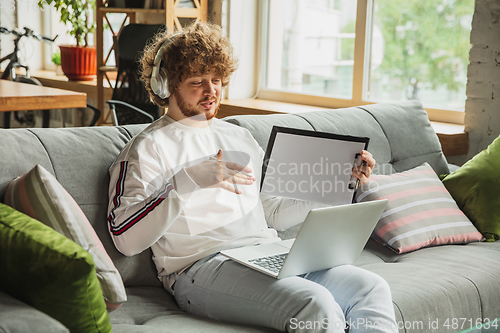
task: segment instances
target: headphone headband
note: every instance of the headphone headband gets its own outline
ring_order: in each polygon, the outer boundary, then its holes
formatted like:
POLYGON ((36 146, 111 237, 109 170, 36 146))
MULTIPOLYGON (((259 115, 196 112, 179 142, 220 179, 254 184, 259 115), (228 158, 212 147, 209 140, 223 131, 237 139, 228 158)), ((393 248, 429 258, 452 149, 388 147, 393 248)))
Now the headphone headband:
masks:
POLYGON ((168 98, 170 94, 168 87, 168 77, 163 77, 160 73, 160 66, 164 51, 167 46, 175 36, 182 34, 178 33, 171 36, 166 40, 163 43, 160 47, 155 57, 153 66, 152 75, 150 83, 153 91, 157 96, 163 99, 168 98))

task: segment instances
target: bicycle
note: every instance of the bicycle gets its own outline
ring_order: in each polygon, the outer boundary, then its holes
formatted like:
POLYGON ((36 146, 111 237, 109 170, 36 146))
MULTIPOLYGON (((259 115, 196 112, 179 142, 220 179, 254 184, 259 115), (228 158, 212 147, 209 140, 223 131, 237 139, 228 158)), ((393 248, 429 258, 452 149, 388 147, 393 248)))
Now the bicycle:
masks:
MULTIPOLYGON (((17 37, 13 40, 14 46, 14 51, 0 59, 0 64, 8 60, 9 62, 6 67, 0 78, 3 79, 42 86, 42 84, 36 79, 31 77, 29 67, 20 63, 19 54, 19 41, 24 37, 31 37, 44 42, 53 42, 57 39, 58 35, 53 38, 51 38, 34 33, 34 31, 24 26, 24 32, 20 32, 16 30, 10 30, 0 26, 0 33, 5 34, 11 34, 17 37), (25 69, 25 75, 18 75, 16 71, 19 68, 25 69)), ((29 127, 35 127, 35 116, 34 111, 14 111, 14 118, 22 124, 25 124, 29 127)), ((42 127, 49 127, 50 110, 43 110, 42 123, 42 127)), ((10 112, 4 112, 4 128, 10 128, 10 112)))

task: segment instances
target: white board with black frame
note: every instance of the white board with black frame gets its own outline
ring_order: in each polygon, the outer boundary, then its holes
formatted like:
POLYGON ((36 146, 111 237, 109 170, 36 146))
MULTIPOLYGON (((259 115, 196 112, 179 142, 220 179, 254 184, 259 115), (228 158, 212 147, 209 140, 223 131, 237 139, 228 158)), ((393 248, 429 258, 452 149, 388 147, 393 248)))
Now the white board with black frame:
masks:
POLYGON ((352 170, 355 164, 360 164, 360 152, 368 148, 369 138, 334 134, 330 133, 274 126, 272 131, 264 157, 261 184, 261 193, 272 195, 322 203, 334 206, 351 203, 355 192, 355 179, 352 174, 352 170))

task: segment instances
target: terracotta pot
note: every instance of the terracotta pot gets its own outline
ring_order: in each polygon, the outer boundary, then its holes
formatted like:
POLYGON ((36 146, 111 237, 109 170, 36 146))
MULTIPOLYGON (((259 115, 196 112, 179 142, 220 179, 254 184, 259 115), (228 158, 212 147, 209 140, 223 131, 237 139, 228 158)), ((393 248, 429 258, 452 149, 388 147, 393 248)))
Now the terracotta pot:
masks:
POLYGON ((96 50, 96 46, 86 46, 86 47, 71 45, 59 45, 61 56, 61 66, 64 73, 68 78, 69 80, 76 81, 88 81, 96 78, 96 67, 97 63, 96 50))

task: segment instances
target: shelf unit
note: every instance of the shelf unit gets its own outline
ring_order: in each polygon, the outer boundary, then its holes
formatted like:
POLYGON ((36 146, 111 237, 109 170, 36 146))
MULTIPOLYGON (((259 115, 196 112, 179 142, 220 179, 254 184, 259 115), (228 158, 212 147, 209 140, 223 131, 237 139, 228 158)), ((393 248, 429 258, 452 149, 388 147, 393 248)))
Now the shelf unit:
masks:
MULTIPOLYGON (((104 25, 108 25, 113 35, 118 36, 123 27, 131 23, 137 23, 138 14, 144 16, 152 14, 164 14, 164 22, 167 27, 167 31, 171 31, 182 28, 181 19, 194 19, 197 21, 206 21, 208 10, 208 0, 192 0, 194 8, 179 7, 180 0, 164 0, 164 8, 160 9, 124 8, 113 8, 107 7, 106 1, 98 0, 96 6, 96 35, 97 57, 97 108, 103 111, 97 124, 102 125, 110 124, 109 109, 105 106, 104 93, 104 80, 106 80, 110 87, 114 87, 114 79, 117 73, 117 67, 107 65, 109 59, 113 52, 114 45, 116 39, 113 40, 113 44, 109 50, 104 50, 104 25), (114 30, 109 20, 107 14, 120 13, 125 15, 118 31, 114 30)), ((150 23, 146 21, 140 23, 150 23)))

